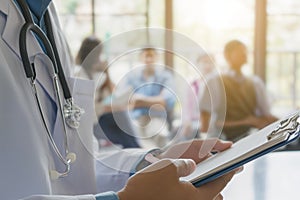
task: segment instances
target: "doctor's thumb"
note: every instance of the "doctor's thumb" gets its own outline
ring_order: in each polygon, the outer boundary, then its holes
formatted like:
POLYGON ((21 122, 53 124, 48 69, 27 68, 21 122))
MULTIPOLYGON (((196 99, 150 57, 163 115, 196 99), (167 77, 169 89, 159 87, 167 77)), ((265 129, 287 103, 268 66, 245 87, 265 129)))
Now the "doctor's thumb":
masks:
POLYGON ((196 168, 196 163, 191 159, 175 159, 177 160, 173 160, 173 164, 177 167, 177 173, 178 177, 182 177, 190 175, 196 168))

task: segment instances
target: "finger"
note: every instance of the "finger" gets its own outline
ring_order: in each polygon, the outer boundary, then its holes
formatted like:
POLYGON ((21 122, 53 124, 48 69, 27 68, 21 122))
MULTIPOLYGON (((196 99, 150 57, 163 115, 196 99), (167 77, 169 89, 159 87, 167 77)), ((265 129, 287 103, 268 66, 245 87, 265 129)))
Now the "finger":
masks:
POLYGON ((214 198, 214 200, 223 200, 223 196, 220 194, 218 194, 217 197, 214 198))
POLYGON ((217 151, 217 152, 222 151, 231 147, 232 146, 232 142, 224 141, 222 141, 216 138, 211 138, 202 142, 204 143, 201 146, 199 153, 199 158, 205 158, 210 152, 217 151))
MULTIPOLYGON (((174 167, 173 160, 171 159, 164 159, 160 160, 148 166, 142 170, 138 172, 141 173, 156 172, 162 170, 171 170, 167 168, 169 167, 174 168, 176 168, 174 167)), ((174 173, 175 172, 177 171, 174 169, 174 173)))
POLYGON ((182 177, 190 175, 195 169, 196 167, 196 163, 191 159, 176 159, 178 160, 174 160, 173 163, 176 167, 177 169, 177 173, 178 177, 182 177))
POLYGON ((217 179, 202 186, 198 188, 204 195, 210 197, 209 199, 214 199, 225 187, 232 178, 234 176, 235 172, 236 171, 232 171, 222 176, 217 179))
POLYGON ((181 177, 186 176, 190 174, 196 169, 196 165, 194 161, 191 159, 162 159, 147 167, 140 171, 138 172, 141 173, 156 172, 160 171, 163 173, 165 173, 167 171, 172 174, 176 176, 173 177, 181 177))
POLYGON ((230 141, 228 141, 218 140, 213 148, 213 150, 219 151, 223 151, 231 147, 233 143, 230 141))
POLYGON ((235 174, 237 174, 241 173, 244 169, 244 168, 245 167, 241 166, 239 167, 234 170, 235 172, 235 174))

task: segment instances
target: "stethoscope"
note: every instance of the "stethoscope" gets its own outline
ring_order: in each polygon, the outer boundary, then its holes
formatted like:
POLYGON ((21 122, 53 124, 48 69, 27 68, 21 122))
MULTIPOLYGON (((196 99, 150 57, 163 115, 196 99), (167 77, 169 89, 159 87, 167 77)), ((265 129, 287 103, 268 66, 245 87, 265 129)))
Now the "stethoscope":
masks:
POLYGON ((84 112, 81 108, 74 104, 69 87, 68 86, 60 60, 57 49, 52 47, 56 47, 50 17, 47 9, 44 17, 46 29, 47 29, 47 37, 44 33, 39 27, 35 24, 28 6, 24 0, 16 0, 20 8, 25 19, 25 23, 22 27, 20 33, 19 39, 20 53, 24 68, 26 76, 30 81, 33 91, 35 99, 42 121, 47 133, 48 138, 53 149, 61 161, 65 165, 65 169, 62 173, 56 170, 50 170, 50 175, 51 179, 56 179, 67 176, 70 171, 70 164, 76 160, 76 154, 69 151, 69 147, 67 133, 67 129, 66 125, 73 129, 77 129, 79 127, 81 114, 84 112), (52 76, 55 93, 58 102, 59 112, 63 118, 64 140, 64 155, 60 152, 48 127, 46 121, 41 104, 39 98, 36 85, 36 77, 35 66, 30 63, 27 50, 27 44, 26 39, 29 31, 33 32, 40 40, 40 41, 45 48, 46 53, 49 57, 52 63, 53 67, 53 76, 52 76), (60 88, 59 83, 62 88, 65 101, 64 107, 62 106, 60 92, 60 88))

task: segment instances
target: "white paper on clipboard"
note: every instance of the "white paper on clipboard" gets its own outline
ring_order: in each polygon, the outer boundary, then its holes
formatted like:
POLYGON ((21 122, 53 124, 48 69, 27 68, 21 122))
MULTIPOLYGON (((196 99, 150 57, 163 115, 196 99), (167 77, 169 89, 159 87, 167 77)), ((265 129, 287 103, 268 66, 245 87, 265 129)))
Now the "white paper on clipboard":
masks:
POLYGON ((224 174, 229 171, 246 163, 257 158, 278 148, 287 144, 296 139, 299 135, 300 123, 300 119, 298 111, 297 113, 283 120, 280 120, 270 125, 263 129, 244 138, 233 144, 231 148, 225 151, 219 153, 213 156, 198 164, 196 169, 193 173, 188 176, 180 178, 181 180, 190 182, 197 186, 204 184, 224 174))

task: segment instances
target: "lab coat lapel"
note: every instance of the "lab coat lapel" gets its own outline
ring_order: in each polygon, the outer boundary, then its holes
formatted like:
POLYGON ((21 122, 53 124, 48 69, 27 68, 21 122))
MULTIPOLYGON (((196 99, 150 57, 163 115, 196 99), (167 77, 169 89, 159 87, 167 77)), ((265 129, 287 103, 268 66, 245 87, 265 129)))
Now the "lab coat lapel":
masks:
POLYGON ((39 53, 41 54, 37 54, 33 59, 33 62, 35 67, 37 76, 36 78, 38 82, 55 103, 57 101, 56 99, 53 82, 53 74, 54 74, 52 69, 53 69, 52 63, 49 57, 43 53, 39 53))
MULTIPOLYGON (((42 87, 55 102, 55 98, 53 86, 51 78, 51 74, 49 71, 52 67, 49 59, 44 53, 34 35, 30 31, 27 35, 27 49, 29 57, 30 62, 34 63, 36 69, 37 77, 38 82, 42 85, 42 87)), ((25 22, 20 10, 19 11, 18 7, 11 2, 9 3, 6 1, 1 1, 0 6, 2 12, 7 15, 7 21, 5 24, 4 30, 2 34, 2 38, 16 56, 18 56, 21 62, 19 46, 19 36, 22 26, 19 25, 25 23, 25 22)), ((24 75, 25 77, 25 72, 24 75)))
MULTIPOLYGON (((7 21, 5 24, 4 30, 2 34, 2 38, 6 43, 18 57, 20 57, 19 44, 19 36, 22 26, 20 26, 20 24, 24 24, 25 22, 20 10, 17 7, 17 6, 12 3, 9 3, 3 7, 5 8, 1 10, 3 13, 7 15, 7 21)), ((36 55, 38 53, 42 52, 42 50, 36 39, 32 33, 28 33, 27 37, 27 41, 28 55, 30 55, 30 61, 32 61, 32 55, 36 55)), ((2 1, 2 5, 4 3, 3 2, 7 3, 8 2, 4 1, 2 1)))

